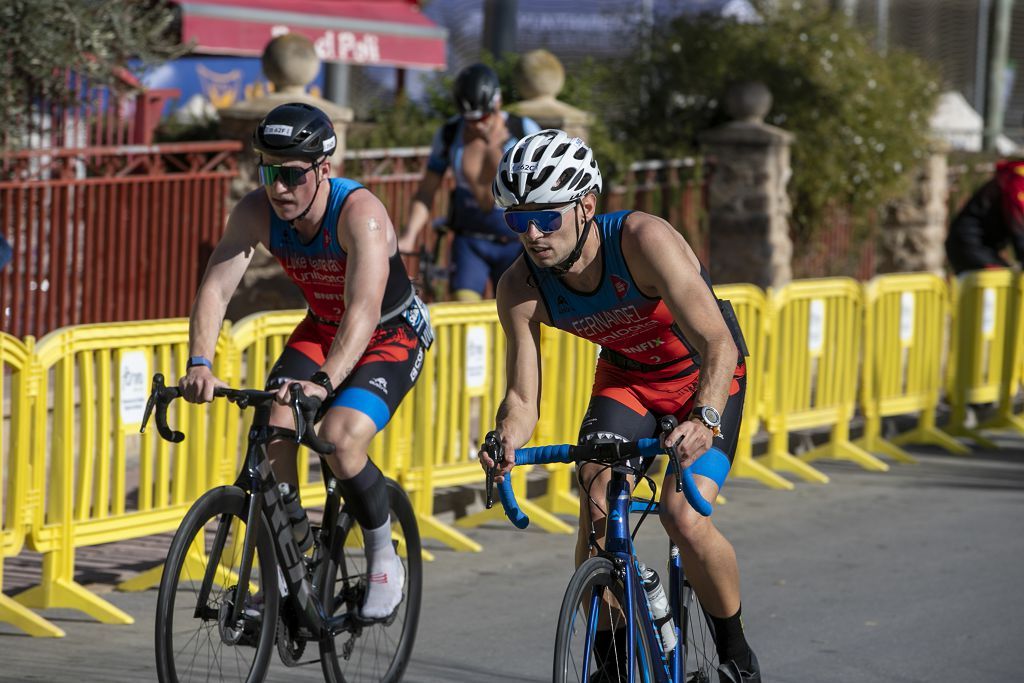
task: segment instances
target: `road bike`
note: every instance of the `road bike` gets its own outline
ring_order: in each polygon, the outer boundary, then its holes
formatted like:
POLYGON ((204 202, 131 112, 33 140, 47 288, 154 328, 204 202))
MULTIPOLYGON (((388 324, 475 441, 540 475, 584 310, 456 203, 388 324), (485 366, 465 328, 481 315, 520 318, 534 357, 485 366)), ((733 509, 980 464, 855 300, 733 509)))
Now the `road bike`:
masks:
MULTIPOLYGON (((667 583, 676 645, 666 653, 661 633, 643 587, 642 568, 633 544, 643 520, 660 509, 655 496, 648 500, 631 497, 627 476, 644 477, 656 495, 656 486, 639 465, 639 459, 668 453, 673 461, 668 472, 679 472, 679 460, 673 449, 665 449, 657 437, 630 442, 594 443, 516 449, 515 464, 596 463, 612 469, 605 497, 608 522, 604 548, 591 536, 593 555, 576 569, 563 598, 557 626, 552 679, 555 683, 586 682, 599 675, 594 654, 595 637, 599 624, 625 627, 626 638, 625 662, 615 662, 614 675, 622 678, 602 678, 598 680, 655 683, 708 683, 718 680, 718 664, 712 622, 704 612, 684 573, 677 546, 670 542, 667 583), (630 513, 642 515, 630 532, 630 513)), ((710 516, 713 507, 702 496, 694 480, 695 474, 712 478, 721 487, 729 471, 729 460, 722 451, 712 448, 676 478, 676 488, 701 515, 710 516)), ((508 474, 499 485, 499 495, 507 517, 519 529, 527 528, 529 521, 516 502, 508 474)), ((503 464, 505 455, 493 431, 485 439, 484 449, 496 463, 503 464)), ((667 434, 676 427, 676 419, 670 416, 659 420, 660 433, 667 434)), ((486 476, 486 506, 493 504, 493 468, 486 476)), ((591 494, 580 477, 580 495, 591 494)))
MULTIPOLYGON (((290 403, 297 428, 291 430, 268 425, 276 392, 220 388, 214 394, 255 412, 241 469, 233 485, 216 487, 202 495, 185 515, 170 546, 158 594, 155 640, 158 676, 161 683, 216 680, 252 683, 264 680, 275 645, 282 662, 289 667, 319 662, 328 683, 391 682, 401 680, 414 644, 421 605, 422 561, 419 531, 410 501, 396 482, 387 478, 393 539, 405 573, 402 601, 388 619, 365 621, 358 614, 369 584, 361 530, 344 505, 337 482, 322 456, 333 453, 333 445, 317 437, 313 425, 320 401, 303 395, 298 385, 292 386, 290 403), (308 553, 300 552, 265 452, 269 441, 289 438, 318 452, 326 491, 322 521, 313 527, 314 545, 308 553), (318 646, 318 657, 303 658, 310 642, 318 646)), ((185 436, 167 425, 167 408, 180 394, 178 387, 165 387, 162 375, 156 374, 143 419, 143 432, 153 412, 160 437, 178 444, 185 436)))

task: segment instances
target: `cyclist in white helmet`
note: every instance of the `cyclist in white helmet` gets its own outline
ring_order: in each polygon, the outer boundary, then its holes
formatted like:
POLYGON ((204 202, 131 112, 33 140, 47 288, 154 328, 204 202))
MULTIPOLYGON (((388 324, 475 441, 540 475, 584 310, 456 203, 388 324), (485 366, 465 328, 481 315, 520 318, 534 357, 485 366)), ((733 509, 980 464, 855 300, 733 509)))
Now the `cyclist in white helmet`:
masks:
MULTIPOLYGON (((491 190, 509 228, 517 233, 525 251, 503 275, 497 288, 498 313, 507 338, 507 390, 496 416, 496 429, 507 454, 529 441, 538 420, 541 381, 540 324, 562 329, 602 346, 591 398, 579 435, 579 442, 606 440, 632 441, 656 435, 658 418, 672 413, 680 423, 665 439, 676 450, 683 468, 706 456, 732 459, 736 447, 745 390, 745 346, 730 305, 716 300, 707 272, 681 234, 660 217, 637 211, 596 214, 603 178, 589 146, 559 130, 546 130, 527 136, 505 152, 491 190)), ((709 518, 700 517, 674 489, 674 472, 669 473, 661 491, 661 521, 679 548, 686 572, 715 627, 722 682, 761 682, 758 662, 746 641, 741 621, 739 573, 734 549, 709 518)), ((594 645, 600 680, 625 680, 625 634, 606 625, 594 645)), ((591 532, 603 543, 605 528, 603 500, 587 500, 581 496, 576 562, 580 565, 589 555, 591 532)), ((605 492, 610 470, 585 464, 581 469, 583 491, 605 492)), ((715 501, 718 485, 710 478, 695 476, 706 500, 715 501)), ((480 453, 484 467, 494 465, 486 453, 480 453)))

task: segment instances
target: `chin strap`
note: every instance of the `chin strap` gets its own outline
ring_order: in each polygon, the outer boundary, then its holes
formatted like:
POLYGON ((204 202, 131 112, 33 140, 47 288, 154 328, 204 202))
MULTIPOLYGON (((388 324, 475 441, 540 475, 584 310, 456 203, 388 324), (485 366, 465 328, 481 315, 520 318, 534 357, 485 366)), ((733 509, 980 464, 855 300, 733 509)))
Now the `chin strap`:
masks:
POLYGON ((316 177, 317 187, 310 202, 304 210, 296 217, 288 222, 294 230, 295 224, 306 216, 311 209, 317 197, 322 180, 319 175, 319 164, 314 170, 314 172, 316 177))
POLYGON ((585 224, 581 235, 577 224, 578 239, 574 248, 564 260, 549 269, 554 273, 560 276, 566 274, 581 256, 583 247, 589 234, 590 227, 594 218, 590 218, 585 224))

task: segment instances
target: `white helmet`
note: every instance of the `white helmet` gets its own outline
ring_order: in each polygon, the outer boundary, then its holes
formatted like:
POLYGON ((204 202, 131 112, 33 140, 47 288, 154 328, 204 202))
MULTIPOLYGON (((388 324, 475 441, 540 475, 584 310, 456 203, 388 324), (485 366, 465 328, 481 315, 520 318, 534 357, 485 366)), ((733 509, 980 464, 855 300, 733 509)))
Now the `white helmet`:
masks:
POLYGON ((571 138, 562 130, 546 129, 522 138, 502 156, 492 190, 496 204, 504 209, 528 203, 549 204, 563 204, 577 200, 592 191, 600 192, 602 188, 601 174, 591 149, 578 137, 571 138))

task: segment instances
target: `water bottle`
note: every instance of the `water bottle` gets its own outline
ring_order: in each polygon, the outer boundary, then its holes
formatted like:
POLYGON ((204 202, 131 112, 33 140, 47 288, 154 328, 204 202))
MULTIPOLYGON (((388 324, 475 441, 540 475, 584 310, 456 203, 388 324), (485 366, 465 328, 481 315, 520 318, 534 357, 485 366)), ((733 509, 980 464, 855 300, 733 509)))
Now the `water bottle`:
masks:
POLYGON ((298 489, 287 483, 280 483, 278 487, 286 513, 289 518, 295 540, 303 553, 313 546, 313 539, 309 522, 306 512, 299 502, 298 489))
POLYGON ((672 651, 676 644, 676 638, 674 625, 667 597, 658 575, 653 569, 646 567, 643 563, 639 563, 639 569, 643 587, 646 592, 651 611, 656 625, 660 631, 663 644, 666 655, 672 651))

